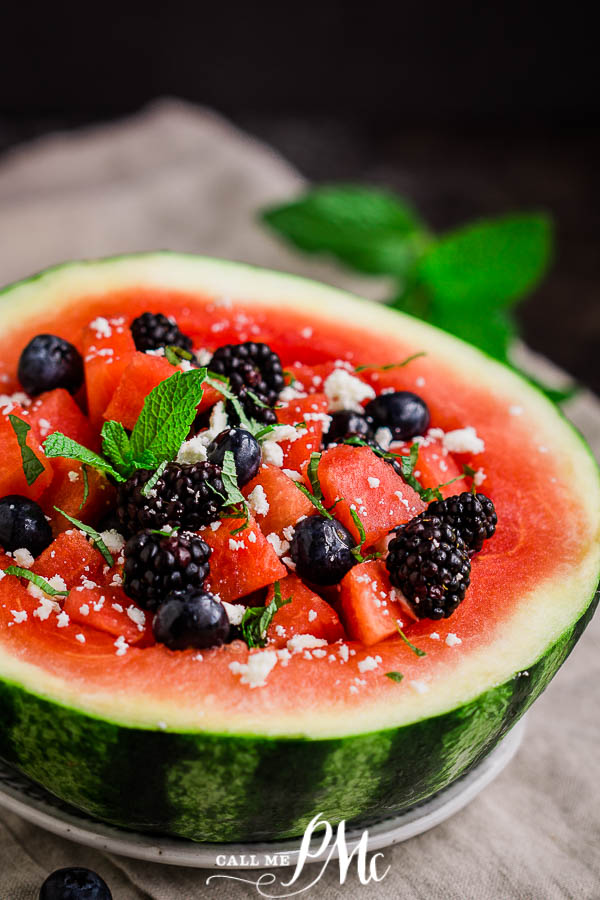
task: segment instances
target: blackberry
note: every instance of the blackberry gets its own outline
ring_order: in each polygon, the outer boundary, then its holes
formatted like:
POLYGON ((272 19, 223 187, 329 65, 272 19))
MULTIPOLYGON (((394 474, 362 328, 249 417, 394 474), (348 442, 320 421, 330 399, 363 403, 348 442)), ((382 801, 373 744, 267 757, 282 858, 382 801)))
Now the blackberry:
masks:
POLYGON ((179 347, 187 351, 191 351, 193 343, 191 338, 180 331, 176 323, 161 313, 155 313, 145 312, 132 321, 130 328, 137 351, 153 350, 170 345, 179 347))
POLYGON ((417 617, 435 619, 448 618, 463 600, 470 581, 471 566, 467 549, 460 535, 448 524, 437 517, 424 512, 396 530, 396 535, 389 544, 386 564, 392 584, 402 592, 417 617))
POLYGON ((152 475, 150 470, 138 470, 118 487, 116 512, 125 534, 133 534, 137 531, 146 528, 160 529, 167 524, 180 526, 193 531, 218 519, 225 491, 219 466, 210 462, 200 462, 190 465, 170 462, 147 498, 141 491, 152 475))
MULTIPOLYGON (((251 342, 234 345, 225 345, 217 349, 208 365, 209 370, 228 377, 231 389, 239 398, 246 415, 266 424, 274 424, 278 421, 273 408, 284 385, 284 380, 280 358, 267 344, 251 342), (256 403, 254 397, 258 398, 260 403, 256 403), (259 404, 265 404, 267 408, 259 404)), ((238 423, 238 417, 228 402, 227 408, 230 422, 238 423)))
POLYGON ((204 590, 195 590, 172 594, 161 604, 153 621, 153 632, 157 641, 164 644, 172 650, 181 650, 191 647, 202 649, 221 645, 228 640, 230 632, 229 620, 225 609, 215 596, 204 590))
POLYGON ((32 396, 58 388, 63 388, 74 395, 83 384, 84 376, 83 359, 74 345, 56 335, 48 334, 39 334, 28 343, 21 353, 18 364, 18 378, 25 391, 32 396))
POLYGON ((155 611, 170 593, 201 588, 209 571, 209 558, 211 550, 201 537, 186 531, 167 534, 145 529, 129 539, 124 548, 124 589, 127 595, 133 599, 146 610, 155 611))
POLYGON ((444 500, 432 502, 428 507, 427 514, 436 516, 456 530, 464 542, 470 554, 480 551, 485 540, 490 538, 494 535, 497 523, 497 515, 492 500, 484 494, 479 493, 475 495, 469 492, 464 492, 459 495, 452 496, 444 500))

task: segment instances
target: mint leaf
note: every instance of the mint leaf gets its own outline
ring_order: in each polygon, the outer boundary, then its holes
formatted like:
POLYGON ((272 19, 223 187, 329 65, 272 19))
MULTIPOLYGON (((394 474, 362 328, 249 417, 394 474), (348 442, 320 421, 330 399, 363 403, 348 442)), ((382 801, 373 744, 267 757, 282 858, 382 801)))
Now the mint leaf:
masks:
POLYGON ((329 519, 333 519, 334 518, 328 510, 324 506, 322 502, 315 497, 307 487, 299 482, 294 482, 295 486, 307 497, 319 512, 323 516, 329 519))
POLYGON ((132 454, 129 437, 124 427, 120 422, 112 421, 107 421, 103 424, 101 432, 103 452, 120 472, 126 476, 130 475, 134 468, 132 460, 132 454))
POLYGON ((388 371, 397 368, 402 368, 414 360, 427 355, 425 351, 419 351, 409 356, 401 362, 382 365, 362 365, 355 367, 354 371, 357 373, 371 369, 375 369, 378 371, 388 371))
POLYGON ((9 414, 8 418, 16 436, 20 448, 23 471, 28 485, 31 486, 44 471, 45 467, 32 450, 27 443, 27 436, 32 427, 14 414, 9 414))
POLYGON ((206 376, 206 368, 200 368, 185 372, 179 371, 157 385, 146 398, 143 408, 131 434, 130 445, 134 463, 139 467, 142 460, 146 463, 152 460, 151 468, 163 461, 173 459, 176 455, 187 436, 203 393, 202 384, 206 376))
POLYGON ((231 403, 238 417, 240 424, 243 429, 256 436, 257 432, 264 431, 263 425, 248 417, 237 395, 232 392, 229 387, 229 378, 210 372, 208 374, 207 383, 216 390, 231 403))
POLYGON ((100 534, 92 527, 71 516, 55 505, 54 509, 91 538, 92 543, 99 551, 109 566, 113 567, 114 563, 113 558, 105 544, 100 534))
POLYGON ((274 597, 267 607, 250 607, 245 612, 240 625, 241 632, 249 648, 264 647, 266 643, 266 633, 277 611, 283 606, 291 602, 292 596, 282 600, 280 581, 274 583, 274 597))
POLYGON ((193 354, 189 351, 184 349, 184 348, 173 345, 169 345, 165 347, 165 357, 171 365, 176 367, 180 365, 182 361, 189 361, 193 359, 193 354))
POLYGON ((140 494, 146 498, 150 496, 157 482, 162 475, 167 465, 167 461, 165 460, 158 466, 153 474, 141 489, 140 494))
POLYGON ((59 432, 54 432, 44 441, 43 445, 46 456, 50 458, 63 457, 79 461, 111 476, 116 480, 122 482, 126 480, 106 459, 63 434, 59 432))
POLYGON ((262 212, 263 219, 271 228, 300 249, 313 253, 328 253, 357 270, 365 273, 402 275, 410 269, 429 241, 429 235, 417 214, 403 199, 383 190, 353 185, 331 185, 312 189, 292 203, 270 208, 262 212))
POLYGON ((382 553, 378 552, 371 553, 366 556, 363 556, 362 552, 366 537, 364 526, 356 510, 350 506, 350 513, 359 533, 359 544, 350 550, 351 552, 359 564, 373 559, 377 559, 382 557, 382 553))
POLYGON ((402 639, 415 654, 419 657, 423 657, 427 655, 425 651, 415 646, 406 636, 401 628, 399 623, 397 623, 397 629, 399 634, 402 639))
POLYGON ((385 676, 391 680, 398 683, 403 680, 403 674, 397 671, 385 672, 385 676))
POLYGON ((55 589, 43 578, 27 569, 18 566, 10 565, 4 571, 6 574, 24 578, 31 582, 51 597, 59 596, 64 597, 68 596, 69 592, 55 589))
POLYGON ((511 306, 535 287, 547 270, 552 250, 552 221, 544 214, 514 214, 461 227, 442 236, 435 245, 431 245, 419 263, 420 280, 431 289, 436 307, 452 307, 456 317, 461 318, 461 310, 468 309, 475 312, 477 305, 483 303, 488 307, 505 308, 511 306))
POLYGON ((319 452, 313 452, 312 451, 307 469, 307 475, 312 488, 312 492, 315 498, 320 501, 324 500, 318 476, 318 468, 322 454, 319 452))
POLYGON ((89 483, 88 470, 86 465, 82 463, 81 471, 83 483, 83 496, 82 501, 79 507, 79 511, 83 508, 87 501, 89 494, 89 483))
POLYGON ((222 465, 222 479, 226 494, 226 501, 227 505, 234 505, 241 504, 245 505, 246 501, 238 486, 237 474, 234 455, 233 451, 228 450, 224 452, 224 457, 222 465))

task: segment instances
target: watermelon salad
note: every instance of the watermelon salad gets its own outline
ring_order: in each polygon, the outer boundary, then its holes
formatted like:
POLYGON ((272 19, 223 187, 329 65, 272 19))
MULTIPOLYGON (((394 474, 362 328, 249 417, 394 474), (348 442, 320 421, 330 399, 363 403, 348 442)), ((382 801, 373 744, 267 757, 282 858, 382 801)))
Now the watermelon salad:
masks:
POLYGON ((565 659, 592 614, 598 575, 598 473, 583 443, 546 400, 520 378, 473 349, 419 322, 311 282, 217 261, 171 254, 150 254, 60 267, 5 290, 2 306, 0 429, 0 755, 61 798, 112 823, 206 840, 260 839, 299 834, 315 814, 360 822, 406 808, 447 786, 489 752, 538 695, 565 659))

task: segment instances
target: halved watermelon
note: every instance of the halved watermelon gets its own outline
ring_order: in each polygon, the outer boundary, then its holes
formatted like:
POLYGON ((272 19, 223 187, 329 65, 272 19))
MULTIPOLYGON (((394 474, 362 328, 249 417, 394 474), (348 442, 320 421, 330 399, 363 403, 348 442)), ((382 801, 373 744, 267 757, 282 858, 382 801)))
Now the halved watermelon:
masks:
MULTIPOLYGON (((600 566, 600 483, 596 467, 582 440, 542 395, 515 374, 460 341, 399 313, 305 280, 220 261, 164 253, 66 265, 5 290, 1 307, 0 373, 13 385, 19 351, 32 335, 61 322, 62 333, 75 339, 95 316, 130 318, 145 310, 162 310, 195 336, 196 346, 214 347, 216 340, 266 340, 280 355, 286 369, 298 360, 316 368, 338 359, 381 367, 423 350, 427 355, 400 369, 368 374, 379 387, 417 390, 431 407, 433 427, 449 430, 472 427, 486 447, 474 460, 484 471, 500 519, 497 533, 475 560, 467 598, 448 621, 407 624, 407 635, 428 654, 419 658, 398 635, 371 645, 349 639, 323 647, 316 636, 303 635, 296 652, 247 648, 240 640, 203 653, 133 646, 89 625, 37 615, 39 601, 12 575, 0 579, 0 756, 66 801, 108 821, 132 828, 216 841, 275 839, 300 834, 317 811, 333 823, 346 819, 358 822, 407 809, 449 785, 492 749, 542 691, 568 655, 593 613, 600 566), (400 684, 385 677, 392 670, 403 674, 400 684), (230 297, 232 308, 215 300, 230 297), (300 335, 310 327, 310 343, 300 335)), ((283 578, 287 572, 254 522, 258 547, 235 572, 224 554, 220 580, 231 597, 283 578)), ((351 486, 366 476, 359 448, 347 448, 320 463, 330 497, 339 475, 351 486)), ((107 368, 86 363, 90 405, 101 417, 121 376, 109 385, 107 368)), ((391 467, 382 462, 365 516, 374 538, 386 526, 377 517, 377 489, 393 480, 391 467)), ((210 536, 217 561, 217 532, 210 536)))

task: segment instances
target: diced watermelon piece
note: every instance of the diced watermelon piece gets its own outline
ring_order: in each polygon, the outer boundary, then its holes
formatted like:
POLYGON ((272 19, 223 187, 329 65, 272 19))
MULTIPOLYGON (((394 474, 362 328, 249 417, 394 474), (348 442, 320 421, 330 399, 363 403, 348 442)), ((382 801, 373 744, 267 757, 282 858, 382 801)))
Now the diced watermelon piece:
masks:
POLYGON ((31 424, 35 424, 42 440, 55 431, 59 431, 81 444, 91 449, 97 450, 99 445, 98 435, 93 430, 87 418, 69 392, 64 389, 57 389, 44 393, 35 399, 30 408, 29 413, 31 424))
POLYGON ((296 486, 293 480, 286 475, 279 467, 269 464, 263 464, 260 469, 258 475, 243 488, 243 494, 247 498, 255 492, 257 487, 262 487, 269 509, 266 513, 260 511, 260 504, 257 499, 263 500, 260 491, 256 494, 258 510, 253 509, 253 513, 262 531, 266 535, 274 532, 281 537, 283 530, 286 526, 295 525, 300 517, 313 514, 316 510, 312 503, 296 486))
POLYGON ((451 454, 444 450, 443 445, 438 440, 426 445, 420 445, 419 452, 415 468, 415 475, 424 488, 435 488, 439 486, 444 498, 469 490, 469 486, 462 476, 462 468, 451 454), (445 483, 445 487, 440 487, 445 483))
POLYGON ((290 385, 300 391, 312 394, 317 393, 322 391, 323 377, 317 373, 314 367, 305 365, 299 363, 295 363, 285 368, 284 375, 286 385, 290 385))
POLYGON ((159 357, 136 351, 129 363, 123 372, 113 395, 104 411, 104 419, 121 422, 127 429, 133 429, 142 409, 147 395, 160 383, 174 374, 177 370, 168 361, 165 357, 159 357))
POLYGON ((71 621, 94 628, 117 637, 122 636, 129 645, 146 646, 156 643, 152 630, 152 616, 134 604, 121 588, 103 588, 86 588, 72 590, 64 602, 63 609, 69 616, 71 621))
POLYGON ((326 506, 331 508, 338 498, 343 498, 335 505, 335 515, 355 537, 356 541, 360 541, 360 534, 349 509, 353 505, 365 529, 365 546, 370 546, 396 526, 406 522, 425 509, 425 505, 414 490, 407 485, 391 466, 366 447, 356 447, 341 445, 324 451, 318 469, 318 475, 326 506))
POLYGON ((223 519, 215 531, 209 526, 201 531, 202 536, 212 549, 210 560, 210 572, 206 582, 207 589, 218 594, 223 601, 232 602, 253 592, 269 585, 288 574, 286 568, 279 560, 273 548, 266 538, 255 520, 250 516, 248 526, 241 532, 235 535, 230 533, 242 524, 240 519, 223 519))
POLYGON ((359 641, 368 646, 375 644, 397 632, 397 622, 407 618, 406 608, 395 598, 399 594, 391 584, 385 564, 381 559, 362 563, 352 568, 342 580, 340 606, 342 619, 348 635, 350 639, 359 641))
POLYGON ((3 552, 0 547, 0 571, 4 571, 8 566, 16 564, 15 563, 14 559, 3 552))
POLYGON ((54 478, 50 486, 44 493, 39 501, 45 513, 52 518, 52 526, 54 535, 73 527, 72 523, 55 511, 55 506, 86 524, 96 524, 115 504, 115 488, 104 475, 91 467, 87 466, 88 494, 86 502, 82 505, 84 494, 84 484, 83 467, 80 462, 61 458, 53 459, 54 478))
POLYGON ((19 404, 11 402, 0 409, 0 497, 16 494, 37 500, 52 480, 53 474, 51 465, 43 453, 39 440, 39 436, 35 423, 31 421, 27 412, 19 404), (21 451, 15 432, 9 419, 9 415, 13 415, 30 425, 31 429, 27 434, 26 442, 44 468, 40 475, 29 486, 24 471, 21 451))
MULTIPOLYGON (((287 641, 296 634, 308 634, 332 643, 345 637, 344 629, 336 612, 329 604, 306 586, 296 575, 291 574, 280 581, 281 596, 284 600, 291 596, 291 602, 281 607, 275 615, 268 630, 268 637, 279 647, 284 647, 287 641)), ((270 587, 265 604, 272 602, 274 595, 274 587, 270 587)))
POLYGON ((327 398, 322 394, 315 394, 308 397, 291 400, 287 406, 277 410, 278 421, 283 424, 293 425, 302 422, 306 422, 307 428, 300 432, 300 437, 293 441, 281 441, 280 445, 283 452, 283 468, 300 472, 302 467, 310 458, 311 453, 321 451, 321 439, 328 406, 327 398))
POLYGON ((68 590, 80 583, 81 575, 93 581, 99 576, 105 563, 101 554, 85 537, 81 532, 71 526, 71 530, 61 533, 42 553, 36 560, 32 567, 32 571, 48 580, 55 575, 59 575, 65 581, 68 590))
POLYGON ((120 381, 122 374, 136 351, 134 342, 129 328, 121 319, 108 321, 108 327, 105 334, 96 327, 88 326, 83 332, 83 347, 85 378, 89 418, 93 428, 99 432, 103 422, 103 414, 120 381))

